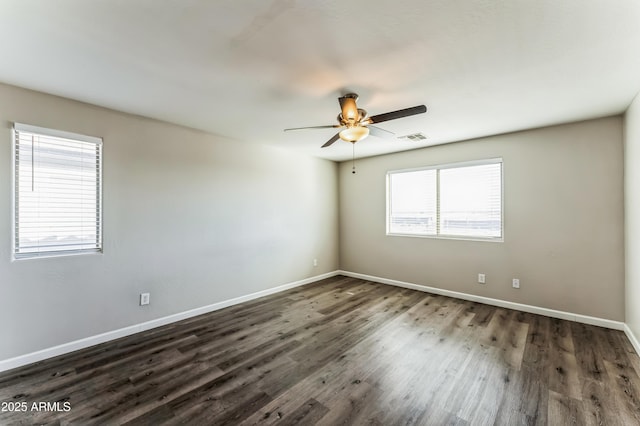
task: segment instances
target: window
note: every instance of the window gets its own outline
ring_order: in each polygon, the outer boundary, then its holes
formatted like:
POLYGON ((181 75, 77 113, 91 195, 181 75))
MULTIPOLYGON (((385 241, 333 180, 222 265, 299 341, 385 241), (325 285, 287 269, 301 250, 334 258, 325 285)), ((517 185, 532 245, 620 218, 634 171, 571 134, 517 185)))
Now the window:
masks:
POLYGON ((421 169, 387 172, 387 234, 478 239, 502 239, 502 159, 492 159, 483 161, 445 165, 421 169))
POLYGON ((14 127, 14 259, 95 252, 102 252, 102 233, 101 166, 102 139, 25 125, 16 123, 14 127))

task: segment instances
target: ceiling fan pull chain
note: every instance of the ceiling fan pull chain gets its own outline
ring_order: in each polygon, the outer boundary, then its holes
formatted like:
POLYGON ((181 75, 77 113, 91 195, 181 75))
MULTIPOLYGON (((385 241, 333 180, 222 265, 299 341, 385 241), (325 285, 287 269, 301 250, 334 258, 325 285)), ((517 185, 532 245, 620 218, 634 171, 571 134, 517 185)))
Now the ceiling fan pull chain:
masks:
POLYGON ((352 174, 356 174, 355 163, 355 143, 352 142, 352 174))

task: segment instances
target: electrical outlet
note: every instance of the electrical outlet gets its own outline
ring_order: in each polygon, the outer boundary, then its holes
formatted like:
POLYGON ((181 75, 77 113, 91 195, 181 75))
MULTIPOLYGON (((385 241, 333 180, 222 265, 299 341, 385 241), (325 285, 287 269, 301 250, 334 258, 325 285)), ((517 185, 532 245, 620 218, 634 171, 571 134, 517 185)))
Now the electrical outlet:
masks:
POLYGON ((151 304, 150 303, 150 293, 141 293, 140 296, 140 306, 147 305, 151 304))
POLYGON ((313 261, 313 266, 316 267, 318 266, 318 261, 319 260, 315 259, 313 261))
POLYGON ((520 288, 520 280, 516 278, 515 278, 513 279, 512 280, 512 287, 518 289, 520 288))
POLYGON ((486 280, 485 274, 479 273, 478 276, 478 283, 483 284, 485 284, 486 280))

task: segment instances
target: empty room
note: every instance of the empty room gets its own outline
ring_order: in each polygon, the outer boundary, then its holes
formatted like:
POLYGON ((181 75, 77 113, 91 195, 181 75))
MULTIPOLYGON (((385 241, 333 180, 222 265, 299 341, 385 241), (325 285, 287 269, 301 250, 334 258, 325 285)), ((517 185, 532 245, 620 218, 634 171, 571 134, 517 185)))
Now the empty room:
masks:
POLYGON ((640 99, 640 0, 506 0, 308 1, 0 0, 0 314, 0 424, 145 425, 301 424, 306 425, 640 425, 640 99))

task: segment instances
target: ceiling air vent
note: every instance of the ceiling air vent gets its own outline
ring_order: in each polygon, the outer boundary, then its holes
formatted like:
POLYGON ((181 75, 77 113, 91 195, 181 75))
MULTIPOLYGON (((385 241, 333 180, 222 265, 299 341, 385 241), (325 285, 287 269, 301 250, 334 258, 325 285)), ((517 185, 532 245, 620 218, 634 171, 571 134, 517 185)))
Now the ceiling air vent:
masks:
POLYGON ((421 133, 413 133, 415 134, 411 134, 399 137, 399 139, 414 141, 418 141, 427 139, 427 137, 421 133))

